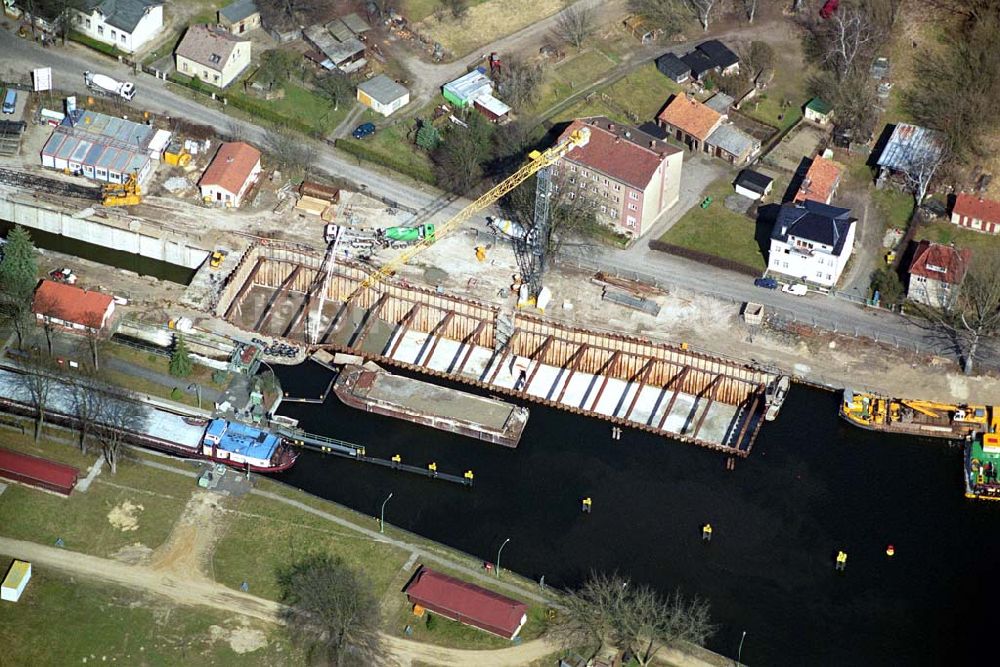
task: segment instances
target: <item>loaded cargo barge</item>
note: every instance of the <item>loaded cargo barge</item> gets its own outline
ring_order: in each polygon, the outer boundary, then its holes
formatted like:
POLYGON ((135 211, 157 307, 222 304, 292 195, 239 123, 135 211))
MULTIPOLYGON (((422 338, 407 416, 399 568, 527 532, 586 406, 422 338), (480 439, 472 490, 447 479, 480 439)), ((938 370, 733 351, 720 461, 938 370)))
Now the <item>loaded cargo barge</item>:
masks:
POLYGON ((921 400, 888 398, 872 393, 856 391, 845 389, 839 411, 840 416, 853 425, 870 430, 953 440, 967 439, 978 433, 996 432, 1000 421, 1000 411, 993 406, 979 405, 954 405, 921 400))
MULTIPOLYGON (((272 473, 285 471, 293 466, 299 453, 287 440, 264 429, 234 421, 187 416, 156 407, 146 403, 139 403, 146 414, 141 425, 126 431, 125 439, 128 443, 186 458, 210 460, 253 472, 272 473)), ((28 417, 35 417, 36 411, 30 397, 15 378, 22 371, 0 367, 0 410, 28 417)), ((79 428, 79 420, 75 413, 73 394, 65 383, 55 382, 48 395, 45 421, 73 428, 79 428)))
POLYGON ((333 391, 342 402, 354 408, 405 420, 512 448, 517 447, 529 417, 529 409, 497 399, 479 396, 390 373, 373 364, 362 366, 350 364, 343 367, 334 384, 333 391))

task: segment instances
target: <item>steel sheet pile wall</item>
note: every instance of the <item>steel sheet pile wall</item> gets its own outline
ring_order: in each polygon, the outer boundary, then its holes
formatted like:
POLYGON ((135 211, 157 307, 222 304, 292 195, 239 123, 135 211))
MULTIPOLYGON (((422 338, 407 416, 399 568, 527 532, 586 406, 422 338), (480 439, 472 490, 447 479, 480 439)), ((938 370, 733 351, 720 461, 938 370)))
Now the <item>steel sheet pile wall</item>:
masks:
MULTIPOLYGON (((739 363, 634 336, 583 329, 570 324, 522 312, 501 312, 501 307, 394 281, 358 293, 349 307, 343 303, 368 275, 360 265, 339 265, 330 283, 330 310, 324 311, 319 345, 483 387, 743 456, 748 455, 762 421, 764 389, 775 376, 739 363)), ((226 310, 228 316, 239 307, 240 300, 251 285, 301 295, 317 284, 320 257, 294 249, 268 247, 247 255, 239 268, 247 278, 226 310)), ((286 333, 301 338, 302 328, 290 329, 286 333)), ((277 294, 272 294, 264 309, 269 312, 277 294)), ((261 312, 257 325, 269 315, 261 312)), ((303 305, 310 299, 296 296, 303 305)))

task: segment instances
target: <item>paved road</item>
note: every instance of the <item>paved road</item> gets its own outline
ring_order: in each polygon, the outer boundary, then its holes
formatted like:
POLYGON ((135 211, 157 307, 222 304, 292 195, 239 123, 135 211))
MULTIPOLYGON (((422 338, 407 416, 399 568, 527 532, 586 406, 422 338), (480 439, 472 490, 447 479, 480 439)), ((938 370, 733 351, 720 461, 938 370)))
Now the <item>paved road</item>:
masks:
MULTIPOLYGON (((944 342, 901 317, 887 313, 876 313, 856 304, 839 299, 814 295, 802 298, 754 288, 748 277, 650 250, 644 241, 625 251, 589 250, 587 260, 600 260, 605 266, 625 272, 637 271, 654 277, 662 283, 738 302, 752 300, 762 303, 787 319, 796 319, 819 326, 914 346, 946 354, 950 352, 944 342)), ((434 188, 413 184, 396 175, 360 163, 323 144, 317 144, 316 168, 355 182, 376 196, 380 194, 424 216, 443 218, 457 212, 468 200, 444 195, 434 188)), ((98 67, 104 72, 135 80, 139 89, 137 102, 150 109, 212 126, 224 133, 232 122, 241 125, 250 141, 261 142, 265 133, 263 127, 234 119, 222 111, 204 106, 168 89, 163 82, 145 74, 134 75, 125 67, 107 65, 103 57, 98 67)), ((95 66, 96 55, 77 45, 45 49, 5 31, 0 31, 0 49, 9 68, 26 71, 38 66, 52 66, 56 87, 83 91, 82 71, 95 66)))

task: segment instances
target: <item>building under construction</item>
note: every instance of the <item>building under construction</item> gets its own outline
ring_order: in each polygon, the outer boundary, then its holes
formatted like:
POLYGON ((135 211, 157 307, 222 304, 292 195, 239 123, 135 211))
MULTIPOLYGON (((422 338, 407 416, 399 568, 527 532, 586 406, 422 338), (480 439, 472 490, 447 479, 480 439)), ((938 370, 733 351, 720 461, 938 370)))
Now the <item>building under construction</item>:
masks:
POLYGON ((316 251, 272 243, 250 247, 227 282, 216 313, 243 329, 314 344, 318 347, 347 352, 397 366, 468 383, 490 391, 511 395, 741 456, 748 455, 764 418, 767 388, 779 379, 773 373, 635 336, 586 330, 557 320, 442 293, 393 279, 358 290, 369 274, 367 267, 354 264, 329 265, 316 251), (330 276, 324 275, 323 265, 333 266, 330 276))

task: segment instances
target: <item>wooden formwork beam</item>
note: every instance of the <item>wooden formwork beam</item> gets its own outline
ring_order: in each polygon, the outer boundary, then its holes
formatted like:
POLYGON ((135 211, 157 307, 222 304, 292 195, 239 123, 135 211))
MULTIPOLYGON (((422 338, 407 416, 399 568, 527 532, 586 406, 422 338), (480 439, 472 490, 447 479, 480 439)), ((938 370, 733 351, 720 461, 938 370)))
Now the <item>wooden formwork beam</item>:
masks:
POLYGON ((380 313, 389 299, 389 293, 383 292, 372 308, 368 309, 366 312, 364 321, 359 329, 357 329, 352 337, 347 344, 348 347, 360 346, 369 333, 374 324, 378 319, 380 313))
MULTIPOLYGON (((489 380, 488 384, 494 384, 505 361, 522 330, 516 327, 504 346, 502 355, 499 360, 489 380)), ((487 366, 488 371, 489 366, 487 366)))
POLYGON ((546 352, 555 339, 553 335, 549 335, 538 348, 532 356, 534 366, 529 376, 526 381, 523 391, 527 393, 529 388, 541 366, 546 352))
MULTIPOLYGON (((563 367, 562 372, 568 372, 567 376, 559 395, 556 399, 556 403, 561 403, 569 385, 582 359, 589 347, 587 343, 581 343, 577 348, 563 367)), ((557 384, 559 379, 557 378, 557 384)))
POLYGON ((467 336, 463 340, 454 360, 449 368, 449 372, 454 372, 461 373, 468 362, 474 349, 478 345, 478 340, 487 323, 485 320, 480 320, 475 329, 467 336), (457 369, 453 368, 455 363, 462 352, 463 348, 466 350, 457 369))
POLYGON ((422 307, 422 304, 418 302, 413 305, 398 325, 394 340, 387 356, 393 358, 405 334, 409 328, 410 324, 422 307))
POLYGON ((662 430, 666 420, 672 410, 680 391, 680 384, 691 370, 691 366, 684 366, 668 383, 664 388, 671 388, 673 394, 658 423, 657 430, 662 430))
POLYGON ((711 407, 715 400, 718 392, 718 388, 722 380, 725 376, 721 375, 717 375, 699 395, 696 401, 693 410, 697 410, 697 406, 704 394, 710 394, 709 401, 698 420, 694 431, 690 437, 696 439, 711 407))
POLYGON ((750 406, 746 417, 735 442, 736 448, 739 449, 745 434, 753 418, 753 415, 760 400, 765 391, 764 385, 759 385, 758 391, 755 391, 752 395, 752 401, 748 398, 750 406))
POLYGON ((628 420, 638 401, 641 392, 646 385, 650 375, 658 360, 654 358, 650 358, 639 372, 635 375, 635 379, 642 377, 626 413, 623 418, 628 420))
POLYGON ((428 338, 422 347, 414 363, 417 365, 425 365, 420 361, 423 356, 423 362, 429 362, 433 355, 444 330, 456 314, 454 310, 448 310, 445 314, 428 334, 428 338), (424 352, 427 348, 428 343, 431 344, 428 352, 425 357, 424 352))
POLYGON ((591 405, 590 411, 594 413, 602 395, 605 390, 612 373, 614 373, 622 356, 619 351, 615 351, 599 372, 597 376, 603 376, 603 380, 596 396, 591 405))
POLYGON ((253 268, 248 275, 246 279, 237 292, 233 300, 227 309, 224 317, 228 320, 231 316, 233 312, 240 304, 246 293, 252 286, 255 278, 265 262, 265 258, 259 256, 253 268))
POLYGON ((302 265, 296 265, 285 279, 281 283, 279 287, 273 291, 258 319, 253 329, 257 331, 262 331, 270 319, 272 313, 272 309, 279 296, 286 292, 289 287, 302 269, 302 265))

